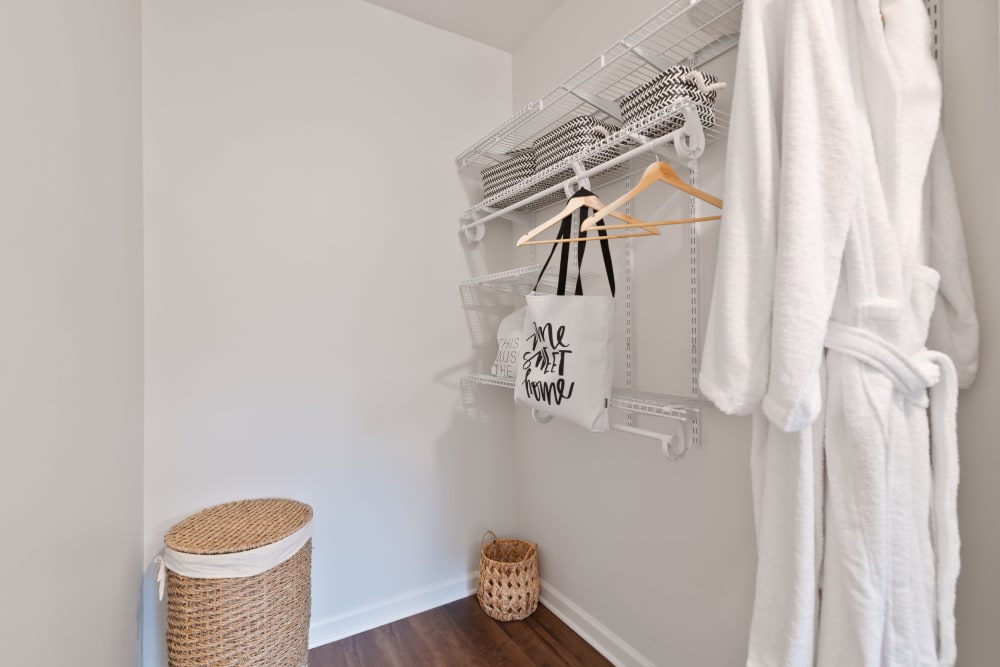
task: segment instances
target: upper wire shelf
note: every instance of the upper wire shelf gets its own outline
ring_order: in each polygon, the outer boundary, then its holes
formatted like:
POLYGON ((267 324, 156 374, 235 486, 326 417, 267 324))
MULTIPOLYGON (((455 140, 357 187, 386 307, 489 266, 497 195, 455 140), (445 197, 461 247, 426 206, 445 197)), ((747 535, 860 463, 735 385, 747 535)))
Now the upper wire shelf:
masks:
MULTIPOLYGON (((743 0, 672 0, 667 6, 598 56, 542 98, 526 106, 497 128, 457 156, 458 169, 473 168, 481 170, 507 158, 511 152, 531 146, 533 140, 578 116, 589 115, 601 120, 621 121, 616 100, 678 63, 698 67, 737 45, 743 0)), ((683 114, 686 118, 684 134, 690 135, 692 119, 697 120, 696 105, 682 98, 674 104, 627 125, 601 142, 470 208, 461 215, 466 233, 473 224, 480 230, 483 217, 498 217, 497 203, 526 193, 541 182, 550 186, 546 192, 559 191, 562 185, 579 177, 579 165, 610 148, 625 152, 630 158, 682 137, 679 130, 677 137, 661 137, 651 142, 642 133, 666 118, 683 114)), ((729 115, 716 108, 714 126, 703 129, 704 138, 697 150, 726 134, 729 115)), ((602 172, 623 160, 619 159, 590 170, 596 188, 606 176, 602 172)), ((504 214, 515 211, 526 203, 521 201, 501 209, 504 214)))
POLYGON ((699 119, 699 104, 685 98, 680 98, 673 103, 621 128, 604 139, 544 169, 466 210, 460 218, 469 221, 462 229, 480 228, 487 221, 501 217, 539 200, 554 192, 562 191, 565 184, 578 180, 582 177, 592 178, 592 187, 599 187, 622 177, 613 168, 624 162, 652 151, 666 158, 666 154, 658 149, 672 142, 680 152, 690 158, 697 158, 706 145, 723 136, 728 128, 729 113, 718 109, 714 110, 715 124, 705 127, 699 119), (673 132, 651 139, 644 134, 648 129, 674 116, 683 117, 683 125, 673 132), (589 168, 583 167, 598 156, 605 156, 610 149, 620 154, 589 168), (516 202, 498 209, 498 202, 512 199, 516 202), (537 188, 547 186, 543 191, 537 188))
POLYGON ((511 118, 456 157, 459 169, 475 164, 489 166, 511 151, 528 146, 533 139, 580 115, 591 115, 603 120, 610 116, 608 105, 595 106, 603 101, 613 106, 616 100, 655 77, 666 68, 679 64, 697 67, 737 46, 743 0, 672 0, 667 6, 598 56, 542 98, 524 107, 511 118))

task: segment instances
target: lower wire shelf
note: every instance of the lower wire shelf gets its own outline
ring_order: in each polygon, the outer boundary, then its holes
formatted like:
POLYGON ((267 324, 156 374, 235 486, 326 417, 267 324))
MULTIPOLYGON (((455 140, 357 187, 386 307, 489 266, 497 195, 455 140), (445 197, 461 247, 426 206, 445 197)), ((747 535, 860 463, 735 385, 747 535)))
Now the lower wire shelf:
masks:
MULTIPOLYGON (((542 268, 543 264, 536 264, 471 278, 461 282, 459 287, 477 287, 486 288, 496 291, 518 294, 524 296, 531 293, 536 284, 553 289, 557 288, 558 280, 554 270, 538 279, 538 275, 542 268)), ((585 284, 600 277, 599 273, 586 271, 581 274, 585 284)))
MULTIPOLYGON (((639 391, 615 387, 612 391, 610 406, 634 413, 675 419, 685 422, 699 414, 701 409, 710 406, 710 402, 704 399, 673 395, 639 391)), ((463 376, 463 380, 478 384, 501 387, 513 390, 516 381, 512 378, 499 377, 488 374, 469 374, 463 376)))

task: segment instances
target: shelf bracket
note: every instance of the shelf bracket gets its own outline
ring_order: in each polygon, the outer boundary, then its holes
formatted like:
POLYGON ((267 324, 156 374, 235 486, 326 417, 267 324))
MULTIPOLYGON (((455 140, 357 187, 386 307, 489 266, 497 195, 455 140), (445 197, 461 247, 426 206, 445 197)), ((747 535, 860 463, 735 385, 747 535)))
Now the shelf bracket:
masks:
MULTIPOLYGON (((586 169, 583 163, 574 160, 572 167, 576 176, 576 180, 579 186, 588 190, 592 188, 590 177, 586 175, 586 169)), ((571 198, 573 194, 571 187, 567 182, 566 191, 567 199, 571 198)))
POLYGON ((619 122, 623 122, 623 118, 619 106, 615 103, 595 95, 582 91, 563 86, 564 90, 601 111, 619 122))
POLYGON ((693 102, 682 107, 685 122, 681 134, 673 142, 678 155, 683 160, 697 160, 704 151, 706 142, 702 125, 693 102))
POLYGON ((474 243, 482 240, 485 236, 486 231, 484 222, 480 220, 481 216, 474 209, 471 213, 472 223, 460 226, 467 240, 474 243))
MULTIPOLYGON (((685 62, 692 67, 698 67, 707 62, 732 49, 738 44, 739 38, 738 34, 729 34, 717 38, 688 57, 685 62)), ((661 71, 665 71, 678 64, 641 45, 633 45, 623 40, 621 44, 647 63, 661 71)))
POLYGON ((511 156, 506 154, 490 152, 485 151, 479 154, 493 161, 499 163, 508 160, 511 156))
POLYGON ((609 427, 614 430, 656 440, 660 443, 663 456, 671 461, 677 461, 687 453, 688 449, 686 443, 682 424, 677 424, 674 434, 665 434, 654 431, 638 428, 626 425, 613 424, 609 427))
MULTIPOLYGON (((685 162, 698 159, 704 151, 706 142, 703 127, 693 102, 688 101, 681 109, 684 119, 684 125, 672 140, 678 159, 685 162)), ((650 137, 637 132, 633 132, 628 135, 634 140, 665 161, 669 161, 670 159, 659 143, 655 143, 650 137)))
POLYGON ((661 71, 665 71, 670 68, 678 64, 640 45, 633 45, 624 40, 620 43, 640 58, 649 64, 661 71))
POLYGON ((691 67, 698 67, 725 53, 737 46, 739 39, 738 34, 728 34, 718 38, 696 52, 687 60, 691 67))

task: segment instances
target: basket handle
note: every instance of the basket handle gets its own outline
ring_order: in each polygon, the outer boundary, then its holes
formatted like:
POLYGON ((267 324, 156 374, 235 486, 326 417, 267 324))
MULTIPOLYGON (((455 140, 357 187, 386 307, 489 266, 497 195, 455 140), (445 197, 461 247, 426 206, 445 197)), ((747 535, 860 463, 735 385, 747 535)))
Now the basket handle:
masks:
POLYGON ((592 128, 595 133, 601 134, 603 139, 607 139, 612 134, 609 130, 602 125, 596 125, 592 128))
POLYGON ((491 530, 487 530, 484 534, 481 540, 481 546, 484 550, 487 544, 487 536, 492 536, 492 540, 490 542, 496 541, 498 539, 495 533, 491 530))
POLYGON ((704 75, 701 71, 696 70, 692 70, 682 75, 682 80, 689 82, 694 82, 699 92, 703 94, 713 92, 727 87, 726 83, 720 81, 712 84, 708 84, 704 75))

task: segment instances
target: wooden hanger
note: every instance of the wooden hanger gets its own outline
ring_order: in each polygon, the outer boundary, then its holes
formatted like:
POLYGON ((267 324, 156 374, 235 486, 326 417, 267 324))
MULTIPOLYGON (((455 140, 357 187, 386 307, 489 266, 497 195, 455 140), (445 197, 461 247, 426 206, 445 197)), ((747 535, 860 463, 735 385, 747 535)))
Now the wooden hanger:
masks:
MULTIPOLYGON (((641 228, 645 229, 651 227, 666 226, 678 224, 686 224, 707 221, 721 220, 721 215, 715 215, 713 216, 707 216, 654 222, 640 221, 641 228)), ((638 226, 634 224, 612 225, 607 225, 597 224, 591 227, 589 231, 606 230, 634 229, 638 226)))
MULTIPOLYGON (((723 204, 722 200, 691 185, 679 178, 671 166, 664 162, 657 161, 646 168, 638 184, 610 204, 600 209, 584 221, 581 226, 581 231, 588 231, 596 227, 600 221, 609 216, 620 217, 614 211, 655 183, 664 182, 680 190, 721 209, 723 204)), ((666 221, 659 223, 652 223, 641 221, 637 224, 645 228, 685 222, 694 222, 702 220, 691 218, 684 221, 666 221)), ((720 219, 718 216, 707 219, 720 219)))
MULTIPOLYGON (((606 208, 604 204, 596 195, 585 189, 581 189, 573 196, 569 200, 562 210, 549 219, 535 227, 517 241, 516 246, 520 246, 550 243, 552 241, 531 241, 536 237, 575 211, 585 207, 590 208, 596 211, 606 208)), ((647 233, 635 234, 639 236, 659 235, 659 231, 651 225, 647 226, 645 222, 626 214, 609 211, 607 215, 627 223, 621 228, 642 228, 647 233)), ((613 238, 622 238, 620 235, 613 238)))
MULTIPOLYGON (((605 236, 603 240, 609 240, 657 235, 649 227, 694 223, 698 222, 720 220, 720 215, 653 222, 641 221, 641 226, 636 224, 606 225, 596 224, 589 231, 643 229, 641 233, 605 236)), ((600 236, 550 240, 542 240, 526 241, 523 245, 547 244, 577 242, 585 242, 601 240, 600 236)))
POLYGON ((618 239, 649 236, 654 236, 659 234, 658 230, 632 224, 626 224, 609 227, 598 225, 593 228, 594 231, 605 229, 633 229, 644 230, 636 233, 605 236, 593 236, 562 239, 550 239, 525 241, 517 243, 519 246, 552 244, 586 242, 604 240, 606 241, 618 239))

